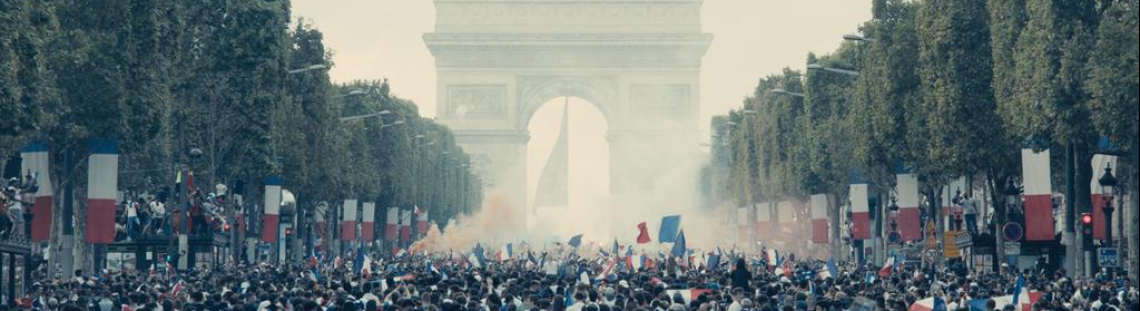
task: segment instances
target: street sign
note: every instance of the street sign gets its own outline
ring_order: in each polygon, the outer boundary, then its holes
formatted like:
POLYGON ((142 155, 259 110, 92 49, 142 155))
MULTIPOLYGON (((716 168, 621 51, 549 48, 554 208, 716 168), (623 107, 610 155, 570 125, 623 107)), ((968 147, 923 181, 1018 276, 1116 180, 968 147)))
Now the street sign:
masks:
POLYGON ((972 247, 973 243, 972 236, 967 232, 956 232, 953 240, 956 245, 959 249, 972 247))
POLYGON ((1017 256, 1021 255, 1021 250, 1020 243, 1012 242, 1004 242, 1003 246, 1004 250, 1004 254, 1008 256, 1017 256))
POLYGON ((1014 242, 1020 241, 1024 235, 1024 229, 1020 223, 1011 222, 1006 224, 1002 227, 1002 231, 1003 237, 1005 241, 1014 242))
POLYGON ((960 232, 954 231, 946 231, 944 234, 944 248, 943 253, 945 258, 957 258, 961 256, 958 245, 956 242, 957 240, 956 235, 960 232))
POLYGON ((1111 247, 1107 247, 1098 249, 1098 257, 1100 266, 1105 267, 1119 267, 1119 259, 1118 252, 1117 248, 1111 247))
POLYGON ((902 244, 902 238, 900 233, 896 231, 893 231, 888 234, 888 241, 892 244, 897 245, 902 244))

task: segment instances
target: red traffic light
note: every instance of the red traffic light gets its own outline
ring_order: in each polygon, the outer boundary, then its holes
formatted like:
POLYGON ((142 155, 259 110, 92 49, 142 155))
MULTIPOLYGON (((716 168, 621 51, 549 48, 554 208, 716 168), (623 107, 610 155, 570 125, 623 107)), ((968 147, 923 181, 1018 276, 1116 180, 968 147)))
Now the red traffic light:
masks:
POLYGON ((1084 225, 1091 225, 1093 221, 1093 217, 1091 213, 1082 213, 1080 217, 1081 223, 1084 225))

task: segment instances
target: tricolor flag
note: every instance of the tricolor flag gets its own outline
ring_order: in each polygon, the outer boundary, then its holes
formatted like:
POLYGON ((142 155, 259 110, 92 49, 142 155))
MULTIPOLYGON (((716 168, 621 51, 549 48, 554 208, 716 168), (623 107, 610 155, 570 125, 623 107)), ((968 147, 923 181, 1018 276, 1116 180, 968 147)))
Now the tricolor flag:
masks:
MULTIPOLYGON (((37 188, 30 195, 34 204, 31 211, 35 216, 31 223, 32 228, 31 239, 34 243, 50 240, 53 215, 52 211, 53 191, 50 175, 49 164, 50 160, 48 146, 37 143, 31 143, 21 151, 22 162, 21 173, 29 175, 37 188)), ((27 201, 28 194, 24 194, 27 201)))
POLYGON ((672 256, 677 257, 684 257, 687 253, 686 241, 683 230, 680 230, 674 242, 673 247, 671 251, 672 256))
POLYGON ((399 208, 395 207, 389 207, 387 211, 386 223, 385 232, 385 240, 392 242, 397 241, 399 229, 399 208))
POLYGON ((117 143, 109 140, 90 139, 90 147, 91 155, 88 161, 88 173, 86 227, 85 242, 95 244, 109 244, 114 242, 116 233, 115 224, 117 194, 118 168, 119 153, 117 143))
POLYGON ((1025 237, 1026 241, 1050 241, 1055 239, 1055 231, 1053 214, 1050 166, 1050 154, 1048 149, 1040 152, 1035 152, 1031 149, 1022 149, 1021 157, 1023 166, 1024 201, 1025 237))
POLYGON ((651 240, 647 228, 646 222, 640 222, 637 226, 639 233, 636 240, 638 244, 642 244, 649 243, 651 240))
POLYGON ((849 188, 849 198, 851 206, 852 218, 852 229, 851 238, 859 240, 869 239, 871 235, 869 220, 868 184, 861 183, 851 184, 849 188))
MULTIPOLYGON (((1117 162, 1117 157, 1115 156, 1097 154, 1092 157, 1093 177, 1090 184, 1093 222, 1093 235, 1094 239, 1105 239, 1106 235, 1104 225, 1106 222, 1103 208, 1105 203, 1102 188, 1099 183, 1099 179, 1107 168, 1113 167, 1117 162)), ((1115 214, 1120 216, 1120 213, 1115 214)))
POLYGON ((428 225, 429 217, 427 211, 419 208, 418 206, 414 206, 414 208, 416 219, 416 230, 419 235, 426 235, 428 230, 428 225))
POLYGON ((920 199, 918 180, 917 175, 909 173, 896 174, 897 204, 899 208, 896 221, 897 221, 898 229, 903 241, 909 242, 922 239, 924 234, 922 228, 919 209, 920 199))
POLYGON ((745 243, 751 243, 753 236, 754 238, 753 225, 753 217, 751 217, 752 209, 751 207, 738 207, 737 213, 738 241, 745 243))
POLYGON ((794 233, 794 229, 795 219, 794 215, 795 209, 794 204, 790 201, 780 201, 777 206, 778 228, 779 226, 780 236, 788 238, 791 238, 794 233))
POLYGON ((282 195, 281 184, 281 178, 276 176, 270 176, 265 178, 264 211, 263 222, 261 228, 261 241, 273 243, 277 242, 278 236, 279 210, 280 208, 282 195))
POLYGON ((680 215, 670 215, 662 218, 659 233, 659 237, 658 239, 659 243, 674 243, 678 235, 678 230, 680 229, 681 217, 680 215))
POLYGON ((362 223, 361 227, 360 240, 368 242, 375 240, 375 203, 371 202, 364 202, 362 209, 363 214, 361 218, 362 223))
POLYGON ((576 248, 580 246, 583 235, 579 234, 574 236, 569 240, 568 245, 569 245, 576 248))
POLYGON ((401 211, 399 237, 400 242, 406 243, 411 241, 411 233, 412 211, 401 211))
POLYGON ((595 280, 602 280, 613 273, 617 263, 612 259, 610 259, 601 272, 596 276, 595 280))
POLYGON ((829 242, 827 214, 828 199, 826 194, 815 194, 810 197, 811 201, 811 212, 812 242, 816 244, 828 244, 829 242))
POLYGON ((341 239, 343 241, 353 241, 357 239, 356 231, 356 227, 358 204, 356 199, 347 199, 343 201, 342 210, 341 239))
POLYGON ((702 294, 711 293, 711 290, 707 289, 685 289, 683 290, 667 290, 666 292, 670 299, 676 295, 680 295, 684 301, 686 305, 698 299, 702 294))
POLYGON ((498 254, 498 259, 501 263, 501 261, 505 261, 511 259, 513 255, 513 247, 512 243, 506 243, 502 245, 501 244, 501 248, 498 254))
POLYGON ((896 259, 894 255, 888 257, 882 268, 878 272, 879 276, 885 279, 885 278, 889 277, 896 267, 896 259))
POLYGON ((185 285, 185 282, 180 278, 171 288, 169 292, 169 296, 173 297, 177 297, 177 295, 181 292, 185 285))
POLYGON ((824 280, 828 278, 834 278, 838 276, 838 269, 835 262, 834 257, 830 258, 824 267, 820 270, 818 275, 819 279, 824 280))
POLYGON ((773 227, 771 223, 772 208, 772 204, 767 202, 757 204, 755 212, 756 225, 754 229, 755 233, 755 241, 760 241, 767 240, 772 238, 771 229, 773 227))
POLYGON ((781 259, 777 250, 773 249, 766 249, 765 252, 766 259, 769 266, 776 266, 780 264, 781 263, 781 259))

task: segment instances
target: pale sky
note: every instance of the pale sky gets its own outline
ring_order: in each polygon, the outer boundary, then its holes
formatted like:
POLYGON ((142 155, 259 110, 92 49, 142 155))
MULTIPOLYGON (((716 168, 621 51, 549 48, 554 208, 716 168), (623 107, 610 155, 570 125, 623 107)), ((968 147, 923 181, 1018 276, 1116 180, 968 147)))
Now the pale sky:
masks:
MULTIPOLYGON (((855 32, 860 24, 870 19, 871 0, 705 0, 702 13, 704 31, 716 36, 703 60, 701 79, 701 125, 706 128, 710 117, 740 106, 743 98, 751 93, 759 78, 777 73, 784 67, 803 70, 807 53, 826 54, 841 45, 843 34, 855 32)), ((422 40, 422 34, 434 31, 434 8, 431 0, 292 0, 294 17, 303 17, 323 32, 326 46, 334 52, 334 66, 329 72, 334 81, 389 78, 393 93, 403 98, 411 99, 419 105, 421 114, 430 117, 436 114, 435 71, 433 58, 422 40)), ((604 117, 590 106, 571 99, 570 196, 590 194, 605 190, 608 180, 602 170, 608 170, 604 117)), ((530 125, 531 139, 528 165, 531 188, 556 138, 561 105, 546 105, 535 114, 530 125)))

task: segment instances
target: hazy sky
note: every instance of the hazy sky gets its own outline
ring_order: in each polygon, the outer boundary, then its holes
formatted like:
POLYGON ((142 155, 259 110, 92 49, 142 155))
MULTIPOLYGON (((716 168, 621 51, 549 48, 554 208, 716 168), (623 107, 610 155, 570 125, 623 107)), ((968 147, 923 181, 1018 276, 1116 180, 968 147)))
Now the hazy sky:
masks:
MULTIPOLYGON (((702 12, 704 31, 715 36, 703 62, 701 78, 701 123, 706 128, 709 117, 739 106, 743 98, 752 92, 759 78, 778 72, 785 67, 803 70, 807 53, 827 54, 839 46, 842 34, 854 32, 860 24, 870 18, 871 0, 705 0, 702 12)), ((330 72, 333 81, 389 78, 394 94, 417 102, 424 116, 434 116, 436 111, 435 70, 433 59, 422 40, 422 34, 434 31, 434 8, 431 0, 293 0, 293 15, 304 18, 323 32, 326 46, 333 51, 335 65, 330 72)), ((601 192, 608 183, 604 174, 589 174, 597 170, 608 169, 603 116, 589 107, 571 99, 571 195, 601 192)), ((536 176, 552 146, 557 133, 561 105, 546 105, 536 113, 531 123, 530 175, 536 176)))

